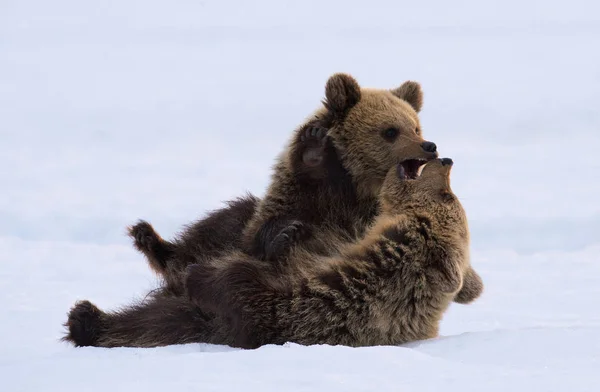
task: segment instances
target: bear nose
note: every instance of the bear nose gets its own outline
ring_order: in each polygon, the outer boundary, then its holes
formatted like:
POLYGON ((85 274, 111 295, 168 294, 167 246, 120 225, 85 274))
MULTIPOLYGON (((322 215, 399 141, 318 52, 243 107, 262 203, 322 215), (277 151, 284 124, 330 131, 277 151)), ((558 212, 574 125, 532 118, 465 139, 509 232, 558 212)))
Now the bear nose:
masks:
POLYGON ((428 152, 433 153, 437 151, 437 147, 435 143, 427 141, 426 141, 421 144, 421 146, 424 151, 428 152))
POLYGON ((450 165, 451 167, 453 164, 453 160, 450 158, 442 158, 441 161, 442 166, 450 165))

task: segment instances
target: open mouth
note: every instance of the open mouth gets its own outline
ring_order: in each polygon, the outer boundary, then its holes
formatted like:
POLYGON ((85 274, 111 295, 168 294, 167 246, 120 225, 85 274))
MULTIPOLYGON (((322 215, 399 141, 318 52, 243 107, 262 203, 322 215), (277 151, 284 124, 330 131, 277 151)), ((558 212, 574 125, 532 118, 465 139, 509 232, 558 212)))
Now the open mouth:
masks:
POLYGON ((399 178, 404 180, 409 179, 416 179, 420 173, 420 168, 428 162, 426 160, 416 159, 408 159, 401 162, 398 166, 398 174, 399 178))

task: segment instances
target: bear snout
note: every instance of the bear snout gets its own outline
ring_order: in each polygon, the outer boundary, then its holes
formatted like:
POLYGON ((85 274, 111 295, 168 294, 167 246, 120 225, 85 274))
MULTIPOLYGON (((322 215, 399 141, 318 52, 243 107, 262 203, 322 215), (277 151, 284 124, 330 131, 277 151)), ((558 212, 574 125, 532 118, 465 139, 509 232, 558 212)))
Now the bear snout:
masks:
POLYGON ((427 141, 426 141, 421 144, 422 149, 427 152, 431 153, 435 153, 437 151, 437 147, 435 143, 427 141))

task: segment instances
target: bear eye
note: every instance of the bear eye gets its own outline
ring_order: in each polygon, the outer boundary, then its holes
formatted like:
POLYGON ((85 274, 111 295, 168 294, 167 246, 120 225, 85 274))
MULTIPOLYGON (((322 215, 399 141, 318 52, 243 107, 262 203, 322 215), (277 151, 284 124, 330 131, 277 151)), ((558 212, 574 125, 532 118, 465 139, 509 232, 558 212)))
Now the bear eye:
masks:
POLYGON ((383 136, 386 140, 391 142, 391 141, 395 140, 399 133, 399 130, 395 128, 388 128, 390 129, 386 129, 383 133, 383 136))
POLYGON ((418 136, 421 132, 422 131, 418 128, 420 127, 416 127, 415 130, 415 132, 418 136))

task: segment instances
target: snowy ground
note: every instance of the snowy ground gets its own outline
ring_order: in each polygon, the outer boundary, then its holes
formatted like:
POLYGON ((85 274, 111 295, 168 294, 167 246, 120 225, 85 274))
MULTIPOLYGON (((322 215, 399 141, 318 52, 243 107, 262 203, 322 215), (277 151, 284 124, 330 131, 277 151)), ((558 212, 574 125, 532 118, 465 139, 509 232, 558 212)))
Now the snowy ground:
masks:
POLYGON ((270 391, 436 391, 440 390, 507 391, 596 391, 600 378, 600 162, 596 156, 600 143, 600 56, 595 48, 600 39, 600 7, 592 1, 493 1, 375 1, 364 2, 190 1, 6 1, 0 1, 0 378, 5 391, 137 390, 270 391), (89 298, 103 308, 115 307, 140 297, 157 282, 124 234, 124 227, 139 218, 149 219, 165 237, 221 202, 249 190, 261 196, 269 180, 270 166, 295 126, 318 105, 328 75, 340 71, 352 73, 363 86, 391 88, 410 78, 421 82, 426 95, 422 119, 425 137, 437 143, 442 155, 454 158, 453 186, 470 216, 474 265, 486 281, 486 293, 472 306, 453 305, 442 322, 442 338, 400 347, 361 348, 284 346, 242 351, 203 344, 153 349, 75 349, 59 342, 66 311, 76 299, 89 298))

